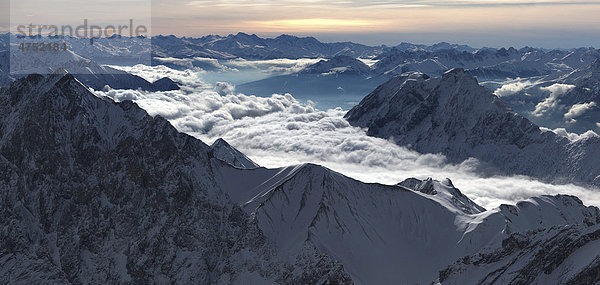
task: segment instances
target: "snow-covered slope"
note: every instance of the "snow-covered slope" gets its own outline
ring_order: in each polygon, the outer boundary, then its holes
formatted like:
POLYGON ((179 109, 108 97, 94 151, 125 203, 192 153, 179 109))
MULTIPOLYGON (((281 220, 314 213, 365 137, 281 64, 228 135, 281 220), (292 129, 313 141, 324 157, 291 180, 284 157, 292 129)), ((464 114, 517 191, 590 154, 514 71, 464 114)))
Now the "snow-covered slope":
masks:
POLYGON ((410 147, 422 153, 443 153, 453 162, 461 162, 472 157, 492 166, 504 174, 522 174, 556 182, 574 182, 600 184, 600 166, 593 162, 593 158, 600 154, 600 138, 593 136, 573 142, 552 132, 540 130, 536 125, 515 112, 485 88, 479 85, 476 79, 461 69, 452 69, 436 79, 420 73, 410 73, 395 77, 379 87, 365 98, 345 116, 352 125, 368 128, 368 135, 393 139, 397 144, 410 147))
POLYGON ((483 207, 479 206, 462 193, 453 185, 451 180, 447 179, 441 182, 434 180, 430 178, 422 181, 414 178, 409 178, 398 184, 399 185, 424 194, 428 195, 427 197, 444 205, 448 208, 455 208, 458 210, 467 214, 477 214, 486 211, 483 207))
POLYGON ((425 193, 403 187, 361 183, 320 166, 308 164, 274 170, 260 169, 250 171, 229 169, 216 171, 218 180, 225 181, 223 188, 232 199, 244 207, 245 211, 254 216, 267 237, 274 242, 279 254, 285 255, 297 252, 308 244, 339 260, 357 284, 428 284, 437 277, 439 271, 463 256, 474 255, 483 250, 499 249, 511 234, 547 228, 557 225, 580 225, 584 227, 600 222, 600 214, 597 208, 586 208, 577 198, 568 196, 540 197, 511 206, 504 205, 499 208, 486 211, 465 197, 448 182, 424 181, 412 185, 432 185, 436 192, 425 193), (224 178, 233 176, 238 177, 236 181, 229 181, 224 178))
POLYGON ((251 169, 261 167, 245 155, 235 148, 233 147, 223 139, 218 139, 210 146, 212 155, 216 158, 225 162, 235 167, 245 169, 251 169))

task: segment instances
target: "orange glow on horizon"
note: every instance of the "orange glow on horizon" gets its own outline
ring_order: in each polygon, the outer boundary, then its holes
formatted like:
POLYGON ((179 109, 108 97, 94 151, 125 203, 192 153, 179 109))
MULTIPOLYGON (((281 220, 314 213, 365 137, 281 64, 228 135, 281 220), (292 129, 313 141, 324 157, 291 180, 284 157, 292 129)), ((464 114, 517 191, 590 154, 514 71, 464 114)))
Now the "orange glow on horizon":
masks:
POLYGON ((306 19, 293 19, 277 20, 255 21, 249 21, 248 24, 257 28, 260 30, 281 31, 313 31, 349 29, 358 30, 383 27, 390 24, 390 21, 378 20, 356 19, 342 19, 320 18, 308 18, 306 19))

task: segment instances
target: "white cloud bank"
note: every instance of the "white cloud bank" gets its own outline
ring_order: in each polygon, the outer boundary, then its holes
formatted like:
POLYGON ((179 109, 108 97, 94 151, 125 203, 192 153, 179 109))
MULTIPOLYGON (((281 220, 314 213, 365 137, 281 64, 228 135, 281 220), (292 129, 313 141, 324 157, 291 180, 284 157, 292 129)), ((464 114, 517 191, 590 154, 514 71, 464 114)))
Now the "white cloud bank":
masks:
POLYGON ((159 64, 176 67, 179 69, 200 69, 206 71, 217 71, 221 72, 232 71, 238 71, 235 69, 231 69, 228 67, 220 64, 219 60, 212 58, 193 57, 191 58, 180 58, 166 57, 162 58, 158 57, 154 57, 153 60, 159 64))
POLYGON ((173 69, 162 65, 156 66, 148 66, 139 64, 134 66, 109 66, 113 68, 122 70, 141 77, 150 82, 153 82, 162 78, 167 77, 181 84, 188 89, 207 88, 207 84, 199 80, 200 75, 204 73, 204 70, 197 68, 182 70, 173 69))
POLYGON ((591 130, 589 130, 586 132, 582 134, 570 133, 564 128, 558 128, 553 130, 548 128, 540 127, 541 130, 545 131, 549 131, 553 132, 558 135, 566 138, 573 142, 575 141, 588 139, 594 137, 598 137, 599 135, 595 132, 591 130))
POLYGON ((574 104, 569 110, 568 112, 564 114, 564 118, 569 122, 573 123, 577 121, 574 119, 582 115, 589 110, 597 106, 596 102, 590 102, 588 103, 574 104))
POLYGON ((298 72, 305 68, 324 59, 322 58, 311 58, 289 59, 281 58, 283 59, 255 60, 248 60, 240 58, 237 59, 224 61, 220 62, 227 67, 241 70, 246 69, 250 69, 259 70, 264 73, 287 74, 298 72))
POLYGON ((560 102, 559 98, 568 92, 575 87, 574 85, 562 84, 557 83, 547 87, 543 87, 539 88, 543 91, 548 91, 550 94, 546 99, 541 102, 537 104, 535 110, 531 113, 534 115, 540 117, 547 113, 556 110, 560 106, 560 102))
POLYGON ((195 136, 209 144, 222 137, 260 164, 267 167, 278 167, 309 162, 322 165, 362 181, 395 184, 409 177, 423 178, 432 177, 439 180, 447 177, 453 180, 454 184, 473 200, 487 208, 491 208, 503 203, 512 203, 534 196, 549 194, 569 194, 578 196, 587 204, 600 205, 600 190, 588 189, 572 185, 548 185, 523 176, 482 178, 473 172, 478 161, 469 160, 459 165, 448 164, 443 156, 432 154, 420 154, 386 140, 367 136, 365 130, 351 126, 343 118, 345 111, 340 109, 321 111, 308 104, 302 104, 290 95, 276 95, 266 98, 236 94, 231 86, 223 83, 211 87, 195 82, 200 88, 156 93, 127 90, 96 91, 97 96, 107 96, 118 101, 128 99, 133 100, 152 115, 160 115, 168 119, 179 130, 195 136))
POLYGON ((498 96, 499 97, 504 97, 514 95, 520 92, 529 87, 534 85, 535 84, 530 81, 522 81, 518 79, 514 81, 503 85, 501 87, 494 91, 494 95, 498 96))

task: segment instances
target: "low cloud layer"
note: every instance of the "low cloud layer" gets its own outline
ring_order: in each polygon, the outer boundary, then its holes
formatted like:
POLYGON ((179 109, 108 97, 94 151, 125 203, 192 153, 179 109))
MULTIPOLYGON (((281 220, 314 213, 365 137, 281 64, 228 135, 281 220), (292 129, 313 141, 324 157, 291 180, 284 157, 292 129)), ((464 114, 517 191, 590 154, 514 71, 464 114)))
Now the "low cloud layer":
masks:
MULTIPOLYGON (((570 194, 578 196, 587 204, 600 205, 600 191, 571 185, 551 185, 542 183, 523 176, 482 178, 473 171, 478 165, 477 160, 470 160, 458 165, 448 164, 444 156, 432 154, 420 154, 386 140, 367 136, 365 130, 351 126, 342 118, 346 111, 341 109, 317 110, 310 104, 299 103, 291 94, 276 95, 266 98, 236 94, 233 86, 223 83, 211 86, 197 82, 192 85, 201 87, 165 92, 149 92, 126 90, 114 90, 96 91, 97 96, 106 96, 118 101, 133 100, 152 115, 160 115, 168 119, 179 130, 197 137, 210 144, 218 138, 223 138, 261 165, 268 167, 278 167, 309 162, 319 164, 365 182, 377 182, 387 184, 395 184, 409 177, 443 179, 447 177, 468 196, 488 209, 503 203, 510 203, 545 194, 570 194)), ((182 81, 192 81, 195 79, 187 78, 182 81)))

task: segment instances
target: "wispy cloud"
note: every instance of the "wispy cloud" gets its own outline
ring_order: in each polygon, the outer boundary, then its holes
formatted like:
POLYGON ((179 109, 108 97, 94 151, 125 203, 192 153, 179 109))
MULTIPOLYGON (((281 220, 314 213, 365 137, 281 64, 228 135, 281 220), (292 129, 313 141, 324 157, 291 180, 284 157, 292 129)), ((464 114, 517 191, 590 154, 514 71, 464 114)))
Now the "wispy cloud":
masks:
POLYGON ((334 1, 313 0, 311 1, 287 0, 274 1, 264 0, 197 0, 188 2, 187 5, 200 7, 215 6, 225 7, 234 6, 247 6, 262 5, 286 7, 314 6, 345 7, 372 7, 379 8, 383 7, 392 8, 400 8, 455 7, 476 7, 521 6, 578 5, 600 5, 600 1, 560 1, 544 0, 540 1, 524 0, 506 0, 502 1, 490 0, 489 1, 483 0, 443 1, 418 0, 408 1, 383 0, 369 1, 356 0, 334 1))
POLYGON ((443 41, 461 42, 479 45, 514 45, 515 41, 531 45, 550 42, 555 46, 589 45, 595 43, 600 33, 591 23, 596 23, 600 12, 600 1, 561 1, 545 0, 513 1, 509 0, 489 1, 482 0, 466 1, 440 1, 416 0, 408 1, 372 0, 364 1, 352 0, 334 1, 312 0, 283 0, 279 1, 265 0, 175 0, 171 1, 157 0, 153 2, 153 33, 191 35, 236 33, 241 31, 268 36, 284 33, 299 35, 315 35, 326 42, 331 39, 376 44, 397 44, 401 41, 425 41, 429 43, 443 41), (557 38, 556 33, 569 36, 557 38))
POLYGON ((249 24, 273 30, 280 30, 284 31, 291 28, 298 30, 307 30, 316 31, 325 29, 326 30, 334 28, 353 28, 358 31, 389 24, 391 24, 391 22, 387 20, 367 19, 343 19, 321 18, 306 18, 302 19, 284 19, 260 21, 250 21, 249 24))

